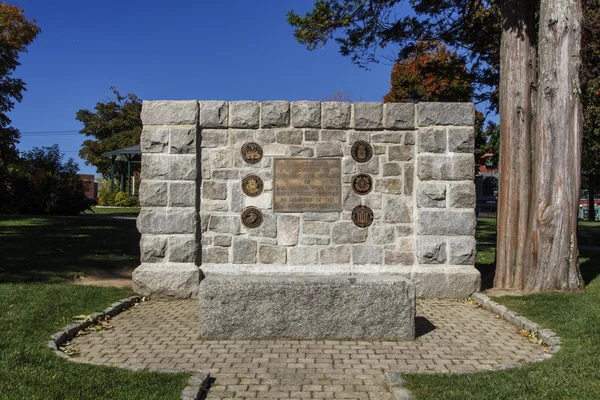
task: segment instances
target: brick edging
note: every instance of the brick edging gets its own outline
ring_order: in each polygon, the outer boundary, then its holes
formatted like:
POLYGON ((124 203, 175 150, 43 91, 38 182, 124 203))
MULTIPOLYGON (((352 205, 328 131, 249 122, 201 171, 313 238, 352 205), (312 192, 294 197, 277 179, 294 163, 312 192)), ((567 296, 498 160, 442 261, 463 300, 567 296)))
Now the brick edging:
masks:
MULTIPOLYGON (((76 319, 73 323, 67 325, 51 336, 51 340, 47 341, 47 346, 51 348, 57 356, 67 360, 77 362, 71 356, 60 350, 60 346, 75 337, 79 331, 83 330, 108 316, 113 317, 130 308, 143 300, 141 296, 131 296, 131 297, 119 300, 100 312, 95 312, 84 317, 76 319)), ((189 379, 187 385, 182 391, 181 396, 181 400, 197 400, 206 388, 210 378, 210 374, 202 371, 196 371, 182 370, 171 368, 150 368, 149 372, 174 373, 178 373, 193 372, 194 374, 189 379)), ((122 368, 139 372, 143 368, 130 367, 122 368)))
MULTIPOLYGON (((502 305, 492 300, 486 295, 482 293, 474 293, 469 298, 483 308, 500 316, 520 329, 528 330, 536 337, 540 339, 541 343, 550 347, 547 353, 536 357, 526 362, 517 362, 492 368, 488 371, 496 371, 520 367, 528 363, 532 363, 544 361, 550 358, 561 349, 559 336, 549 329, 543 329, 539 324, 535 323, 502 305)), ((386 383, 392 395, 392 400, 410 400, 414 398, 413 393, 402 386, 404 382, 401 376, 401 373, 388 371, 384 373, 386 379, 386 383)), ((473 373, 478 372, 485 372, 483 371, 473 371, 473 373)))

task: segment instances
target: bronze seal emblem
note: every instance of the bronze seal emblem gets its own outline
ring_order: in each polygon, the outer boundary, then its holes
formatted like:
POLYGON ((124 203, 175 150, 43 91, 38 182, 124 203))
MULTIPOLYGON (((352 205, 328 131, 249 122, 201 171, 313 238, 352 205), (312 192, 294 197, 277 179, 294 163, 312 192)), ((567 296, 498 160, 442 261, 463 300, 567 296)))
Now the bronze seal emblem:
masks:
POLYGON ((351 151, 351 155, 354 160, 359 163, 363 163, 367 162, 372 159, 373 153, 373 148, 369 143, 365 141, 360 140, 355 142, 352 146, 351 151))
POLYGON ((262 224, 263 220, 263 216, 261 211, 255 207, 251 206, 246 208, 242 211, 241 218, 242 224, 248 228, 252 229, 258 227, 262 224))
POLYGON ((247 142, 242 146, 241 151, 244 161, 250 164, 254 164, 260 162, 263 156, 263 151, 262 147, 258 144, 253 142, 247 142))
POLYGON ((363 173, 355 175, 352 179, 352 187, 355 192, 360 195, 364 195, 369 193, 373 187, 373 181, 370 175, 363 173))
POLYGON ((351 216, 352 220, 356 226, 361 227, 367 227, 371 225, 373 221, 374 217, 373 212, 369 207, 361 205, 354 207, 351 216))
POLYGON ((242 189, 245 194, 252 197, 256 197, 262 193, 264 186, 262 179, 258 176, 253 174, 245 176, 242 180, 242 189))

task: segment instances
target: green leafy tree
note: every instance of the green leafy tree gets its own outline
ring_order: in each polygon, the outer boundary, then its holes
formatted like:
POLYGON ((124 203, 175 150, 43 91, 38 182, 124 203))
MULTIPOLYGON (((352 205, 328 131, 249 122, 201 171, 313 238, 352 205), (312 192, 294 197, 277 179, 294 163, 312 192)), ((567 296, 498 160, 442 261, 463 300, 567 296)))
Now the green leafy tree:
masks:
MULTIPOLYGON (((26 51, 28 47, 40 32, 35 20, 27 20, 23 15, 24 9, 0 1, 0 181, 1 183, 7 172, 7 165, 16 160, 19 154, 16 148, 20 135, 18 130, 10 126, 11 120, 7 115, 14 107, 16 102, 21 102, 25 89, 25 84, 22 79, 16 78, 12 75, 20 64, 19 59, 20 54, 26 51)), ((0 182, 0 192, 3 188, 0 182)), ((0 201, 2 196, 1 192, 0 201)))
POLYGON ((135 94, 121 95, 116 88, 111 87, 115 99, 107 98, 105 102, 98 102, 92 111, 85 109, 77 111, 76 119, 85 125, 79 132, 91 138, 83 142, 79 155, 84 160, 86 165, 95 166, 100 174, 106 178, 110 178, 111 160, 102 157, 103 153, 139 144, 142 128, 142 124, 140 116, 142 103, 135 94))
POLYGON ((500 116, 500 183, 495 287, 529 291, 582 289, 582 281, 578 266, 577 219, 579 200, 581 153, 581 113, 579 93, 580 41, 582 15, 581 0, 541 0, 537 2, 526 0, 500 0, 497 4, 488 1, 460 0, 447 1, 413 0, 409 2, 412 11, 399 16, 400 0, 317 0, 312 11, 303 16, 288 12, 288 22, 294 27, 297 40, 312 49, 325 45, 333 37, 340 46, 340 52, 362 66, 377 60, 384 48, 394 47, 399 61, 406 60, 417 48, 419 42, 439 42, 457 51, 467 60, 468 73, 473 77, 475 102, 488 101, 492 109, 498 109, 500 116))
POLYGON ((3 205, 4 211, 25 214, 78 214, 87 209, 93 204, 93 200, 86 198, 84 185, 77 175, 79 168, 72 158, 64 162, 63 156, 57 144, 48 147, 34 148, 30 151, 22 153, 20 159, 11 166, 10 183, 10 197, 8 202, 3 205))
POLYGON ((594 202, 595 195, 600 194, 600 0, 583 0, 583 9, 582 50, 582 69, 581 73, 582 91, 581 99, 583 112, 582 145, 582 161, 583 187, 587 188, 589 197, 588 220, 595 221, 594 202))

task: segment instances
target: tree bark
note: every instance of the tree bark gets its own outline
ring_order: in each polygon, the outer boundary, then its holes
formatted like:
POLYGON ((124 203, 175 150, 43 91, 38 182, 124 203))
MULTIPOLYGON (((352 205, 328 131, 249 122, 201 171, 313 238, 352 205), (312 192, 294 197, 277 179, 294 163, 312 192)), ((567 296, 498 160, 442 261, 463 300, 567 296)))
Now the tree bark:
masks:
POLYGON ((523 291, 572 290, 580 289, 583 283, 578 266, 577 228, 581 177, 581 117, 579 80, 581 23, 582 19, 581 0, 541 0, 540 8, 538 40, 538 70, 539 79, 532 145, 532 193, 529 214, 530 237, 525 242, 525 249, 528 259, 523 272, 523 291))
POLYGON ((499 168, 500 172, 497 226, 496 272, 493 287, 507 289, 522 289, 523 281, 523 269, 526 257, 523 244, 529 238, 528 221, 528 213, 530 206, 531 172, 531 132, 535 98, 534 94, 536 79, 536 58, 535 5, 523 0, 502 0, 500 6, 502 18, 502 31, 500 55, 501 60, 499 89, 500 93, 500 153, 499 168))

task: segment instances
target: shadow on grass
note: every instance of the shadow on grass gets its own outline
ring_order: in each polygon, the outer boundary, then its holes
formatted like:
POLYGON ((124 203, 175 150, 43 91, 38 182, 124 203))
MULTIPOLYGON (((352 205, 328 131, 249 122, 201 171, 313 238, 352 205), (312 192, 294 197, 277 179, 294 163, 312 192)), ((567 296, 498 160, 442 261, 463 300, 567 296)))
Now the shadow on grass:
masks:
POLYGON ((95 216, 42 216, 38 217, 24 216, 0 216, 0 283, 36 282, 62 282, 87 273, 92 270, 111 271, 137 267, 139 259, 139 234, 136 228, 135 220, 126 220, 95 216))
POLYGON ((580 253, 580 259, 579 257, 581 275, 587 287, 600 273, 600 251, 596 250, 581 250, 580 253))

